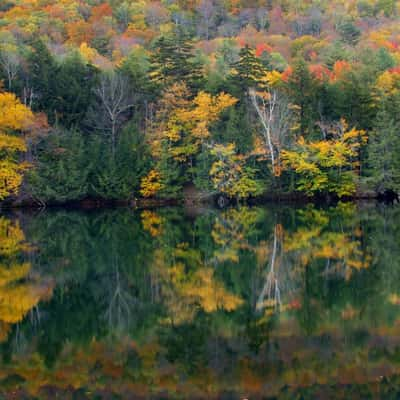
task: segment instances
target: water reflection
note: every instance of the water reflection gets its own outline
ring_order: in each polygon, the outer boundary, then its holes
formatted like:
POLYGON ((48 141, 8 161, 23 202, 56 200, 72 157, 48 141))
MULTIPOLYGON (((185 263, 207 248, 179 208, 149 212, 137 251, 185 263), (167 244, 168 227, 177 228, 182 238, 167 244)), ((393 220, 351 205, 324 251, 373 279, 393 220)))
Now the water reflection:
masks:
POLYGON ((263 398, 396 398, 400 368, 400 248, 400 210, 395 207, 378 209, 375 205, 340 204, 328 209, 305 207, 232 208, 221 212, 208 209, 189 213, 177 208, 144 211, 114 210, 87 213, 61 211, 3 216, 0 220, 0 394, 31 398, 69 397, 73 393, 83 398, 263 398))

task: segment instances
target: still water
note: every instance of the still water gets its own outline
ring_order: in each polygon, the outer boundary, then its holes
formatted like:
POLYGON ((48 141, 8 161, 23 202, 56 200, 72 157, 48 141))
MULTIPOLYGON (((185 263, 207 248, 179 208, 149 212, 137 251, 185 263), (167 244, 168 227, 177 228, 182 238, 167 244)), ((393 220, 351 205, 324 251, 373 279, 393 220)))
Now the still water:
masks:
POLYGON ((3 214, 0 218, 0 398, 33 399, 246 399, 368 399, 372 398, 397 399, 400 393, 400 207, 380 207, 375 204, 341 204, 330 208, 276 206, 231 208, 226 210, 169 208, 146 210, 124 209, 86 212, 51 210, 38 213, 3 214))

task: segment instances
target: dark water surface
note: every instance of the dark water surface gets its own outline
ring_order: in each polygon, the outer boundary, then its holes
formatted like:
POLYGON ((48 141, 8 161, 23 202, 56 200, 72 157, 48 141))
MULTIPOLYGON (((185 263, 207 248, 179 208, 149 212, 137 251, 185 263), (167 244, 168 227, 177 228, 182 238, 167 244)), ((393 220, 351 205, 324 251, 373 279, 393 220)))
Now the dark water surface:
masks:
POLYGON ((32 399, 139 399, 143 398, 220 399, 351 399, 400 399, 400 207, 381 208, 375 205, 340 204, 330 208, 271 206, 260 208, 232 208, 223 211, 173 208, 139 211, 125 209, 90 212, 50 211, 4 215, 0 219, 0 398, 32 399))

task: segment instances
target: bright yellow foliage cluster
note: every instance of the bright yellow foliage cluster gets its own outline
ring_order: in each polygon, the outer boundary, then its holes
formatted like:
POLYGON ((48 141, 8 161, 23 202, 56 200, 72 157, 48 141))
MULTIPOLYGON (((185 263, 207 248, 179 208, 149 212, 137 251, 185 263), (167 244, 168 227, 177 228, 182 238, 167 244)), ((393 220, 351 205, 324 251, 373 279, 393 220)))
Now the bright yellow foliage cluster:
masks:
POLYGON ((250 195, 254 195, 259 193, 263 190, 254 178, 255 171, 245 165, 246 160, 244 156, 236 153, 235 145, 231 143, 227 145, 219 144, 214 146, 211 150, 211 155, 216 156, 216 161, 213 163, 209 173, 211 180, 215 189, 222 193, 226 194, 230 197, 246 198, 250 195))
MULTIPOLYGON (((162 98, 159 102, 159 111, 151 133, 149 143, 151 147, 153 156, 157 162, 162 157, 170 158, 181 164, 187 163, 188 168, 193 157, 199 153, 201 147, 210 136, 209 128, 211 124, 217 121, 223 111, 236 103, 237 99, 226 93, 221 93, 217 96, 201 91, 193 100, 189 100, 189 92, 184 84, 175 84, 165 90, 162 98)), ((161 168, 155 167, 142 181, 140 193, 145 197, 150 197, 156 195, 158 191, 163 189, 161 168)))
POLYGON ((179 150, 175 149, 176 158, 184 160, 187 155, 196 151, 200 143, 210 135, 209 130, 209 126, 218 119, 222 111, 235 104, 238 100, 227 94, 221 93, 215 97, 205 92, 199 92, 192 102, 188 100, 188 92, 185 84, 174 84, 171 88, 166 90, 163 97, 160 102, 160 107, 159 120, 154 131, 154 136, 157 141, 161 141, 166 140, 170 142, 175 142, 175 148, 179 145, 176 142, 184 141, 179 146, 183 148, 179 150))
POLYGON ((337 133, 335 137, 329 140, 325 140, 314 142, 308 142, 302 137, 300 137, 294 150, 286 150, 282 151, 282 157, 284 168, 293 170, 299 177, 297 184, 297 189, 304 192, 309 195, 313 195, 317 192, 327 192, 336 194, 340 197, 354 194, 356 187, 357 168, 359 164, 358 157, 360 146, 366 143, 367 137, 365 131, 353 129, 347 131, 347 125, 342 120, 343 130, 337 133))
POLYGON ((209 125, 217 120, 222 111, 235 104, 238 101, 230 95, 225 93, 221 93, 217 96, 213 96, 208 93, 201 91, 193 101, 193 105, 189 109, 183 110, 177 110, 177 122, 187 126, 193 136, 198 139, 202 140, 206 139, 211 135, 208 129, 209 125))
POLYGON ((0 92, 0 201, 10 195, 17 194, 22 181, 22 173, 28 166, 24 163, 18 163, 18 154, 26 151, 26 144, 24 139, 13 134, 16 132, 27 129, 33 120, 33 115, 30 109, 21 103, 14 94, 5 92, 0 92))
POLYGON ((149 172, 147 176, 143 177, 141 181, 141 187, 140 192, 142 196, 147 197, 151 197, 155 195, 163 186, 161 182, 160 181, 161 176, 159 172, 153 169, 149 172))
POLYGON ((398 93, 400 89, 400 73, 394 73, 390 71, 385 71, 377 78, 376 85, 376 90, 387 95, 392 95, 398 93))

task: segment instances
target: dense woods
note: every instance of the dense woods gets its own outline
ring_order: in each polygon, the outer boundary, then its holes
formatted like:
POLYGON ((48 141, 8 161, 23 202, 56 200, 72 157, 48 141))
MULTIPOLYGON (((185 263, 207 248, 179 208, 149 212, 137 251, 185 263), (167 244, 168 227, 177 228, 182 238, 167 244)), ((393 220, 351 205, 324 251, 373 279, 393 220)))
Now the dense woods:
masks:
POLYGON ((179 1, 76 0, 7 0, 0 3, 0 200, 10 199, 40 204, 87 199, 126 200, 137 198, 181 199, 188 188, 202 196, 222 194, 229 198, 241 200, 251 197, 299 193, 309 196, 349 197, 400 189, 400 145, 398 108, 400 103, 400 2, 394 0, 304 1, 183 0, 179 1))

